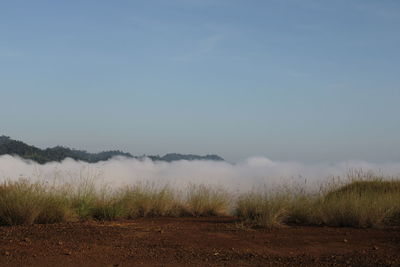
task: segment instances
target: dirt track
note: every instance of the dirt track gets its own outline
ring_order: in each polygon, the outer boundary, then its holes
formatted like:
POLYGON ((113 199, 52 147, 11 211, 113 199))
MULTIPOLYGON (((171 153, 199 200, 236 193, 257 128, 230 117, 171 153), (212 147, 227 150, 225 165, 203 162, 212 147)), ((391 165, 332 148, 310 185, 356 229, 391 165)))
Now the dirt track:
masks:
POLYGON ((273 230, 251 229, 243 228, 231 218, 155 218, 130 221, 100 223, 96 222, 8 227, 0 227, 0 266, 131 266, 135 265, 170 266, 327 266, 400 266, 400 228, 382 229, 363 229, 312 227, 291 227, 273 230))

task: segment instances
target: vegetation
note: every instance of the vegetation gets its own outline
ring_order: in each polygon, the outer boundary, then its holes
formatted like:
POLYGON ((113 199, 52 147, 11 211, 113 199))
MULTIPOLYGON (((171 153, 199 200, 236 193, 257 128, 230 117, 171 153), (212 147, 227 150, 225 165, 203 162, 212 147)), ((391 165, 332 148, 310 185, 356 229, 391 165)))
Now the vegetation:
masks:
POLYGON ((129 158, 140 158, 147 157, 155 161, 166 161, 168 162, 180 160, 203 160, 224 161, 221 157, 214 155, 199 156, 190 154, 186 155, 173 153, 162 156, 149 156, 135 157, 128 153, 116 150, 117 151, 108 151, 97 153, 89 153, 85 151, 72 149, 61 146, 57 146, 52 148, 43 149, 28 145, 20 141, 14 140, 6 136, 0 136, 0 155, 16 155, 26 159, 32 160, 41 164, 54 161, 58 161, 59 162, 67 158, 93 163, 101 161, 105 161, 116 156, 121 156, 129 158))
POLYGON ((270 228, 282 226, 289 214, 289 208, 288 197, 284 194, 274 194, 270 195, 265 193, 257 193, 259 194, 253 192, 240 196, 237 202, 236 207, 236 215, 245 220, 245 222, 249 223, 255 226, 270 228))
POLYGON ((109 151, 97 153, 89 153, 85 151, 66 148, 67 147, 57 146, 52 148, 48 148, 43 150, 39 148, 32 146, 26 144, 20 141, 14 140, 6 136, 0 136, 0 155, 10 154, 11 155, 17 155, 25 159, 29 159, 37 162, 41 164, 53 161, 61 161, 66 158, 70 158, 74 159, 88 162, 93 163, 107 160, 115 156, 133 157, 131 154, 118 151, 109 151))
POLYGON ((169 162, 183 160, 190 160, 188 161, 195 160, 204 160, 219 161, 223 161, 225 160, 221 157, 213 154, 211 155, 202 156, 190 154, 184 154, 170 153, 161 157, 159 156, 147 156, 154 161, 164 161, 169 162))
POLYGON ((230 203, 230 197, 227 192, 220 188, 213 188, 202 185, 192 185, 188 188, 188 192, 185 201, 185 209, 190 215, 198 217, 199 216, 215 216, 228 215, 229 211, 230 203))
POLYGON ((318 192, 311 193, 300 190, 281 189, 278 193, 262 192, 251 192, 237 196, 233 196, 220 188, 214 188, 202 185, 191 185, 183 193, 175 191, 168 186, 161 187, 150 184, 138 184, 119 190, 113 190, 107 187, 96 188, 94 181, 90 179, 83 180, 73 184, 58 185, 38 182, 32 183, 26 180, 6 181, 0 184, 0 225, 15 225, 39 223, 51 223, 93 219, 102 220, 132 219, 151 216, 215 216, 234 215, 246 225, 270 228, 293 224, 359 227, 381 227, 393 225, 400 225, 400 180, 390 180, 368 174, 364 176, 354 176, 345 183, 339 182, 331 183, 323 188, 318 192))
POLYGON ((31 184, 27 181, 21 181, 15 182, 6 182, 0 185, 0 223, 6 225, 11 225, 30 224, 34 223, 41 212, 42 196, 43 191, 41 186, 38 184, 31 184))
POLYGON ((180 201, 171 189, 167 186, 158 189, 156 186, 148 184, 139 184, 120 191, 121 202, 126 210, 126 216, 128 219, 132 219, 140 217, 153 216, 179 216, 181 213, 181 206, 180 201))
POLYGON ((236 214, 241 218, 255 225, 266 227, 274 227, 286 224, 321 225, 341 227, 343 226, 364 228, 369 227, 381 227, 389 225, 400 225, 400 180, 384 180, 383 177, 374 176, 369 173, 360 175, 358 172, 357 176, 350 175, 347 183, 337 182, 329 184, 316 193, 306 193, 302 191, 298 191, 282 190, 281 193, 273 195, 252 193, 239 197, 236 210, 236 214))
POLYGON ((345 226, 368 227, 377 227, 394 223, 399 218, 400 210, 400 180, 383 181, 379 176, 371 180, 357 180, 343 186, 329 190, 323 198, 317 201, 316 206, 321 214, 320 223, 331 226, 345 226))

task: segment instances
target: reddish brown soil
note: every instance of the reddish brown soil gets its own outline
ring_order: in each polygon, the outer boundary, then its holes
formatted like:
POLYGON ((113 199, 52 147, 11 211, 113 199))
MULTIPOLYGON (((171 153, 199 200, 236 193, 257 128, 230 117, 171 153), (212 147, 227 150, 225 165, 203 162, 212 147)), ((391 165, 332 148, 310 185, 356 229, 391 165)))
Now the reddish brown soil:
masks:
POLYGON ((132 266, 136 265, 169 266, 400 266, 400 228, 380 229, 363 229, 316 227, 290 227, 272 230, 244 228, 232 218, 150 218, 130 221, 98 223, 93 222, 7 227, 0 227, 0 266, 132 266))

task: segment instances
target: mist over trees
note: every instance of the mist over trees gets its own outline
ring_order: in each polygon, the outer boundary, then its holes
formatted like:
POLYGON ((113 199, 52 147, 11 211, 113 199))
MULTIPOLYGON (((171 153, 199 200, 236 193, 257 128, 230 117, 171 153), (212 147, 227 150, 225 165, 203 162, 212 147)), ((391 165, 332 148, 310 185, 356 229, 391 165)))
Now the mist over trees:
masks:
POLYGON ((70 158, 91 163, 95 163, 101 161, 105 161, 117 156, 120 156, 130 158, 135 158, 139 159, 147 157, 154 161, 165 161, 170 162, 180 160, 204 160, 223 161, 224 159, 216 155, 210 155, 202 156, 190 154, 186 155, 182 154, 174 153, 167 154, 163 156, 155 155, 157 156, 134 156, 129 153, 123 152, 119 150, 106 151, 97 153, 92 153, 82 150, 71 149, 63 146, 58 146, 51 148, 41 149, 27 144, 21 141, 15 140, 3 135, 4 136, 0 136, 0 155, 16 155, 22 158, 35 161, 36 162, 42 164, 55 161, 59 162, 67 158, 70 158))

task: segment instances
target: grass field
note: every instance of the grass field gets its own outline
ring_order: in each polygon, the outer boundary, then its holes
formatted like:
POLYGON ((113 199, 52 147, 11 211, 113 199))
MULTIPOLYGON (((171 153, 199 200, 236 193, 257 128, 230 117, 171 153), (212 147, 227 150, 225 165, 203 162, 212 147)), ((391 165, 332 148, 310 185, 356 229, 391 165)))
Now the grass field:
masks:
POLYGON ((299 188, 283 188, 277 192, 263 191, 255 191, 237 195, 233 195, 222 188, 216 188, 204 185, 190 185, 183 191, 177 191, 168 186, 159 187, 149 184, 138 184, 116 190, 106 187, 98 189, 93 180, 83 180, 75 184, 52 185, 42 182, 32 183, 27 180, 7 181, 0 184, 0 225, 22 225, 50 223, 84 220, 104 220, 133 219, 143 217, 154 217, 167 216, 171 217, 192 216, 198 217, 205 216, 235 216, 246 226, 255 226, 268 228, 279 227, 286 225, 309 225, 346 226, 362 228, 373 227, 382 227, 392 225, 400 225, 400 180, 395 178, 382 177, 369 173, 351 172, 346 179, 333 181, 320 188, 319 192, 307 192, 299 188))

